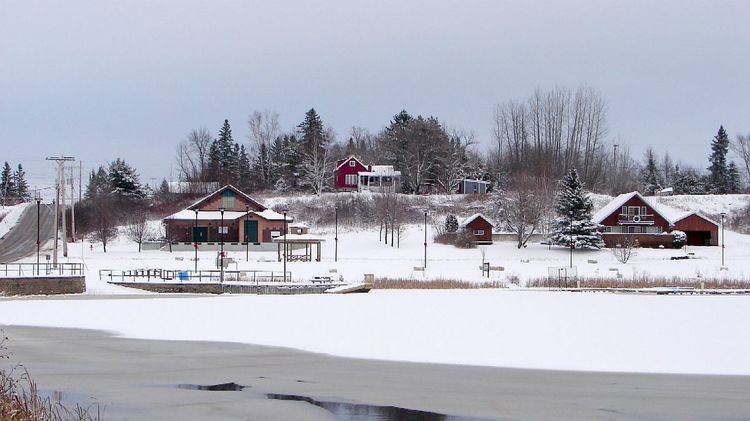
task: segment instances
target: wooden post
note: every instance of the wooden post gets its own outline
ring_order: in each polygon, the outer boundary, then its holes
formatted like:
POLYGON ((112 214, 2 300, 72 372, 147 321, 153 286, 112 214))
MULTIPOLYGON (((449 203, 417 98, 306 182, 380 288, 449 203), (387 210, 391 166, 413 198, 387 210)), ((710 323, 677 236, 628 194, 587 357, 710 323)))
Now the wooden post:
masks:
POLYGON ((320 262, 321 260, 321 244, 319 241, 317 244, 317 256, 316 261, 320 262))
POLYGON ((281 261, 281 243, 279 242, 277 242, 277 249, 278 261, 281 261))

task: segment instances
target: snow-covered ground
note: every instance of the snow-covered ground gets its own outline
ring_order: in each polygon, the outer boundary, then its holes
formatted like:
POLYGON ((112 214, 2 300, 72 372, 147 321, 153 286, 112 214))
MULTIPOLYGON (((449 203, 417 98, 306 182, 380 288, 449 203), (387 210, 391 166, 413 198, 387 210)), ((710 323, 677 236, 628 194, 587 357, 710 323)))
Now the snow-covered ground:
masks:
MULTIPOLYGON (((654 296, 538 291, 515 287, 509 289, 373 291, 368 294, 345 295, 166 297, 108 284, 97 277, 100 269, 135 269, 146 268, 191 269, 193 252, 137 251, 137 245, 120 236, 104 253, 100 244, 82 243, 70 244, 68 261, 86 263, 88 294, 147 294, 143 299, 1 300, 0 324, 9 324, 100 329, 135 338, 229 341, 289 347, 350 357, 512 367, 585 370, 731 374, 750 374, 750 333, 744 325, 750 314, 750 296, 654 296)), ((402 236, 399 249, 379 242, 377 229, 361 230, 345 226, 339 227, 339 262, 334 262, 334 236, 332 227, 312 227, 312 231, 325 237, 322 262, 288 262, 294 279, 329 274, 332 268, 349 282, 359 282, 367 272, 379 277, 416 279, 456 279, 477 282, 484 280, 479 269, 482 258, 506 270, 492 273, 491 280, 509 284, 547 276, 550 267, 568 266, 569 250, 532 243, 520 250, 510 241, 470 250, 432 243, 432 227, 428 226, 428 261, 425 273, 413 269, 423 265, 424 226, 411 224, 402 236)), ((750 279, 750 236, 726 232, 726 270, 721 270, 721 247, 690 247, 686 250, 641 249, 627 264, 618 263, 610 251, 575 251, 573 261, 582 277, 614 277, 619 272, 625 280, 640 275, 664 277, 750 279), (670 257, 694 252, 694 259, 672 261, 670 257)), ((228 252, 237 262, 236 269, 282 270, 274 252, 254 252, 246 262, 244 251, 228 252)), ((216 252, 199 251, 199 268, 212 269, 216 252)), ((727 202, 714 207, 723 210, 735 205, 727 202)))
POLYGON ((493 366, 577 370, 725 374, 750 374, 750 331, 745 327, 750 313, 750 298, 741 296, 650 296, 501 290, 374 291, 368 294, 275 296, 223 296, 192 298, 164 298, 83 300, 33 300, 1 301, 0 324, 98 329, 133 338, 222 341, 281 346, 348 357, 493 366))
MULTIPOLYGON (((378 230, 351 230, 340 227, 339 238, 338 262, 334 262, 334 235, 331 229, 316 231, 325 237, 321 262, 288 262, 287 268, 295 279, 308 279, 313 276, 328 276, 332 268, 348 282, 361 282, 369 272, 378 278, 425 279, 455 279, 476 282, 484 281, 480 269, 483 257, 494 266, 503 266, 504 272, 492 272, 489 280, 524 285, 525 281, 548 276, 549 268, 569 265, 569 250, 530 242, 527 248, 518 249, 513 242, 501 242, 472 249, 461 249, 432 242, 432 227, 428 226, 427 271, 414 271, 414 267, 422 267, 424 257, 424 226, 411 224, 402 236, 399 249, 378 241, 378 230)), ((721 270, 721 247, 689 247, 685 249, 639 249, 627 264, 620 264, 609 250, 594 251, 576 250, 573 255, 573 261, 580 277, 615 278, 619 272, 624 280, 644 276, 689 278, 750 279, 750 236, 727 231, 725 255, 727 270, 721 270), (669 260, 673 256, 684 256, 687 252, 695 254, 691 260, 669 260)), ((129 270, 134 269, 193 269, 193 252, 137 251, 137 245, 121 237, 109 244, 107 253, 103 252, 101 244, 85 243, 69 244, 69 262, 84 262, 88 270, 87 288, 89 294, 132 293, 132 289, 113 286, 97 279, 99 269, 129 270)), ((273 271, 281 271, 283 267, 276 259, 276 252, 250 252, 250 261, 245 261, 245 251, 230 251, 228 255, 238 263, 229 269, 273 271)), ((216 251, 199 251, 199 269, 214 269, 216 251)))
POLYGON ((21 203, 21 204, 10 206, 4 207, 0 206, 0 238, 4 237, 16 224, 21 215, 26 208, 31 203, 21 203))

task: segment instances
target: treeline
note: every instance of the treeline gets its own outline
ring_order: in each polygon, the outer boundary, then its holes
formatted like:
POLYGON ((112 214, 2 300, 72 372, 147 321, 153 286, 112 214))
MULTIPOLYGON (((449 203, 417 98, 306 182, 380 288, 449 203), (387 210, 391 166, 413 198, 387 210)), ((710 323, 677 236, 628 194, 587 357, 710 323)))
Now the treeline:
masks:
POLYGON ((30 200, 31 195, 23 166, 19 163, 14 171, 10 165, 6 160, 0 173, 0 196, 2 205, 7 205, 30 200))
MULTIPOLYGON (((726 160, 731 141, 723 129, 713 142, 709 168, 704 171, 674 163, 667 154, 661 159, 650 149, 642 160, 633 157, 628 147, 609 137, 606 100, 588 86, 574 91, 566 88, 535 92, 524 100, 510 100, 497 106, 494 115, 493 145, 484 152, 476 147, 474 134, 468 131, 449 128, 435 116, 414 116, 404 110, 396 114, 379 133, 372 133, 360 127, 353 127, 345 140, 338 140, 334 131, 324 123, 315 109, 310 109, 295 129, 283 131, 279 123, 279 115, 272 111, 255 111, 248 118, 249 139, 244 143, 233 138, 229 121, 225 120, 216 138, 205 128, 193 130, 178 146, 176 162, 181 181, 196 182, 230 183, 248 191, 266 190, 319 193, 333 189, 333 175, 336 161, 354 155, 366 163, 391 165, 402 174, 401 189, 404 193, 454 193, 461 179, 468 178, 490 181, 495 189, 506 189, 518 175, 529 174, 549 180, 559 180, 573 167, 591 191, 612 194, 635 190, 652 194, 671 186, 676 193, 725 193, 745 191, 740 167, 726 160)), ((750 141, 740 135, 736 145, 731 145, 744 162, 746 170, 750 170, 750 141)))

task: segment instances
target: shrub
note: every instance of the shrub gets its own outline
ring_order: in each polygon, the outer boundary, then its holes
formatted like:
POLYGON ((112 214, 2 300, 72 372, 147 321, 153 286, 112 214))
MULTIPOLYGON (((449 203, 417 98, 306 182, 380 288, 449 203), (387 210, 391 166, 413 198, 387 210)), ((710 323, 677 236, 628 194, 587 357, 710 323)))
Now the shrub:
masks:
POLYGON ((672 243, 675 248, 680 248, 686 245, 687 239, 686 233, 682 231, 676 230, 675 230, 671 232, 673 239, 672 243))
POLYGON ((476 247, 476 242, 473 235, 467 230, 461 230, 455 235, 454 245, 458 248, 467 249, 476 247))

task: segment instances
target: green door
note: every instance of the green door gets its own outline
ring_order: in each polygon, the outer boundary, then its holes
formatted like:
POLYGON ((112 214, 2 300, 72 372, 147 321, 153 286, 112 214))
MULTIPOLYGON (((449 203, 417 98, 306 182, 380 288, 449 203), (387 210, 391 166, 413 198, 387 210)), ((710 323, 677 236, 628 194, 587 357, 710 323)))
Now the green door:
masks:
POLYGON ((207 227, 193 227, 192 230, 193 242, 205 242, 207 241, 208 229, 207 227))
POLYGON ((249 220, 245 222, 245 226, 244 224, 245 229, 244 242, 258 243, 258 221, 249 220))

